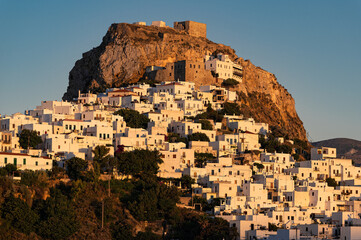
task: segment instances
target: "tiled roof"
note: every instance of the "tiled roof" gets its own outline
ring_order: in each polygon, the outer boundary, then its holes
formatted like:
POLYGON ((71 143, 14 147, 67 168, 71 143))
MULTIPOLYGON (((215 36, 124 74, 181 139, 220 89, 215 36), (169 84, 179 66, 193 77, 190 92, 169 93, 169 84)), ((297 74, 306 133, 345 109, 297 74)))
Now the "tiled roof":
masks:
POLYGON ((73 119, 64 119, 61 121, 68 121, 79 122, 83 122, 83 120, 73 119))

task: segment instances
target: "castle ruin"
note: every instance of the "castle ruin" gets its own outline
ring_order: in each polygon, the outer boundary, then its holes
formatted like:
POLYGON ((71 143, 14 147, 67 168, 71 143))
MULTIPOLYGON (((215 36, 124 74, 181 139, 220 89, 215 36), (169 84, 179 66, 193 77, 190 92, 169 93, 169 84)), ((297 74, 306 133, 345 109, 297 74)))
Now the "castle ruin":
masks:
POLYGON ((197 37, 202 37, 206 38, 207 36, 207 25, 203 23, 200 23, 192 21, 185 21, 181 22, 174 22, 174 29, 175 29, 187 32, 190 35, 197 37))

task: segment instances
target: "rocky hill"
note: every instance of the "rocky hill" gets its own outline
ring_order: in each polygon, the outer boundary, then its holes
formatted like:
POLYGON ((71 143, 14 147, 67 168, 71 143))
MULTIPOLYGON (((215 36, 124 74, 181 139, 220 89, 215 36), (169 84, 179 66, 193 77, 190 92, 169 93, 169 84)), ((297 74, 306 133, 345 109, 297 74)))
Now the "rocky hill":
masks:
POLYGON ((354 160, 355 164, 360 165, 361 165, 361 141, 345 138, 337 138, 333 139, 325 140, 317 142, 313 142, 312 145, 316 147, 322 147, 322 146, 326 147, 330 147, 337 148, 337 153, 338 157, 343 157, 354 160))
MULTIPOLYGON (((229 55, 232 60, 242 65, 244 69, 243 83, 236 88, 242 98, 240 103, 245 114, 254 117, 256 121, 262 121, 285 130, 291 138, 299 138, 306 141, 306 133, 302 122, 296 112, 294 100, 285 88, 278 83, 275 75, 264 70, 252 64, 249 60, 245 60, 237 56, 232 48, 224 45, 215 43, 205 38, 192 36, 183 31, 179 31, 169 27, 142 26, 123 23, 111 25, 99 46, 83 54, 82 59, 78 60, 69 75, 69 84, 66 92, 63 97, 64 100, 70 100, 77 96, 78 90, 85 92, 91 88, 103 86, 120 86, 121 84, 137 82, 144 75, 146 66, 164 66, 168 63, 183 60, 193 60, 202 61, 206 52, 214 53, 219 52, 229 55)), ((205 84, 215 84, 213 78, 206 82, 196 82, 196 85, 205 84)))

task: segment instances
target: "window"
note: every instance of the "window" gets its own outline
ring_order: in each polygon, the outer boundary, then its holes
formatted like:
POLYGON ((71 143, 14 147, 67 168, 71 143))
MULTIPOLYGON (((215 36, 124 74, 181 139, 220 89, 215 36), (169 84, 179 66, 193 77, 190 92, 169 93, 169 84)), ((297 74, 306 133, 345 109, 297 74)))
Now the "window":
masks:
POLYGON ((17 163, 17 158, 14 158, 14 164, 16 167, 17 163))
POLYGON ((24 157, 23 161, 23 165, 26 165, 26 159, 24 157))
POLYGON ((35 165, 38 166, 38 161, 37 162, 36 160, 35 165))
POLYGON ((49 165, 49 162, 46 162, 46 165, 49 165))
POLYGON ((7 158, 4 158, 4 163, 7 164, 7 158))

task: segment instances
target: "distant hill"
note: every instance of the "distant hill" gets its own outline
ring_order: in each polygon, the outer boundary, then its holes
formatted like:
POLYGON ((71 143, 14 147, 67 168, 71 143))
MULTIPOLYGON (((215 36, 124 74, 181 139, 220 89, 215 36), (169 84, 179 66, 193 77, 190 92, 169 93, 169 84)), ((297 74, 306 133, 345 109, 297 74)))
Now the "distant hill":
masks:
POLYGON ((360 165, 361 165, 361 141, 345 138, 337 138, 333 139, 330 139, 312 143, 313 146, 318 147, 324 146, 325 147, 330 147, 337 148, 337 153, 338 157, 343 157, 354 160, 355 164, 360 165))

